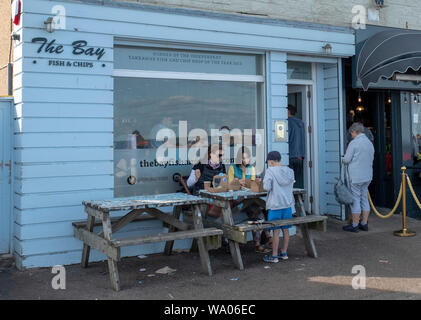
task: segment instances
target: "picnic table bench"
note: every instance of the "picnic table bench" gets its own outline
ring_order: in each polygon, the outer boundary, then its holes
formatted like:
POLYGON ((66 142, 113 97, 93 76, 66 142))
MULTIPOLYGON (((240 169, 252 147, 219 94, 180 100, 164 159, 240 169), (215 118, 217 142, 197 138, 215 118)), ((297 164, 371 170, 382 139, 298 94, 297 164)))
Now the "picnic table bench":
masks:
POLYGON ((82 201, 88 216, 87 221, 73 222, 74 235, 84 243, 81 264, 83 268, 88 266, 90 251, 91 247, 105 254, 108 258, 108 264, 112 288, 117 291, 121 290, 117 263, 120 259, 120 247, 129 246, 157 242, 166 242, 165 249, 165 254, 171 254, 174 240, 187 239, 196 239, 198 246, 202 268, 205 273, 212 275, 211 267, 206 239, 210 237, 220 237, 224 231, 216 228, 203 228, 202 216, 199 205, 208 203, 205 199, 198 197, 181 193, 165 194, 112 199, 108 200, 82 201), (119 239, 114 239, 113 234, 131 222, 144 219, 145 213, 164 222, 169 225, 168 233, 161 233, 150 235, 119 239), (193 225, 180 220, 180 214, 183 206, 190 206, 193 217, 193 225), (110 212, 130 210, 125 216, 114 219, 110 218, 110 212), (166 206, 173 206, 173 215, 166 213, 157 208, 166 206), (98 234, 94 233, 93 229, 98 219, 103 231, 98 234))
MULTIPOLYGON (((250 231, 259 230, 263 230, 269 227, 292 225, 300 225, 305 247, 308 255, 317 259, 317 252, 311 234, 310 226, 316 224, 322 224, 321 228, 325 231, 327 218, 326 216, 310 215, 306 215, 303 198, 305 191, 304 189, 293 189, 296 207, 296 211, 300 216, 285 220, 276 220, 268 222, 253 224, 235 224, 233 218, 231 207, 231 201, 243 201, 244 205, 242 210, 253 202, 258 203, 260 206, 265 207, 265 201, 261 198, 266 196, 268 192, 255 192, 242 190, 238 191, 232 191, 220 193, 214 193, 204 190, 200 190, 200 196, 204 198, 212 200, 213 205, 222 208, 222 224, 212 222, 211 225, 221 228, 224 232, 223 236, 229 239, 230 252, 235 266, 242 271, 244 268, 240 250, 239 243, 246 243, 246 233, 250 231)), ((320 228, 320 226, 315 227, 320 228)))

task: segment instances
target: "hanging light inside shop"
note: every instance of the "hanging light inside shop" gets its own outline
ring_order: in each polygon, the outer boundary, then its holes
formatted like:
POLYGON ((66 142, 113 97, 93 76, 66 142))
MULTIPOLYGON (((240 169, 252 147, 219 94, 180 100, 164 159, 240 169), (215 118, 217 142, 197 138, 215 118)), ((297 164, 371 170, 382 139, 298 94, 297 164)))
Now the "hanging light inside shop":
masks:
POLYGON ((414 94, 414 103, 418 103, 417 100, 417 96, 418 95, 414 94))
POLYGON ((407 94, 405 93, 404 103, 407 104, 408 103, 407 94))
POLYGON ((358 94, 358 100, 357 98, 358 103, 361 103, 362 101, 361 94, 360 90, 358 94))
POLYGON ((365 110, 365 108, 361 105, 360 105, 356 107, 356 110, 359 112, 361 112, 365 110))
POLYGON ((387 101, 388 104, 391 104, 392 100, 391 98, 391 94, 389 90, 389 95, 387 101))

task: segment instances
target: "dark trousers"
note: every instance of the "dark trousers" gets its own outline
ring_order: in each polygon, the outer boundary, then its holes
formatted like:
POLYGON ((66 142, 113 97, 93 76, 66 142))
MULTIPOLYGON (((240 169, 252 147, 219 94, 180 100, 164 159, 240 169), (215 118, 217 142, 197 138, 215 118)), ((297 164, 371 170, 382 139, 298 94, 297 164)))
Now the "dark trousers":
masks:
POLYGON ((294 188, 304 188, 304 180, 303 169, 304 159, 294 158, 290 158, 289 161, 289 167, 294 171, 295 181, 294 188))

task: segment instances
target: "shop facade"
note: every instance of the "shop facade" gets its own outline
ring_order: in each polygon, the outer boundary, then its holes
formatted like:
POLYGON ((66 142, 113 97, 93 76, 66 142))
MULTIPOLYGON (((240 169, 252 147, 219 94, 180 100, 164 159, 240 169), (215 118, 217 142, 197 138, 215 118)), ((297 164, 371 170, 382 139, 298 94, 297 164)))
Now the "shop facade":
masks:
MULTIPOLYGON (((373 171, 373 181, 370 187, 370 191, 374 204, 379 207, 393 208, 399 193, 401 182, 401 167, 405 166, 418 198, 421 192, 421 122, 419 118, 421 114, 421 71, 420 45, 421 31, 375 26, 367 26, 367 28, 356 31, 356 56, 344 61, 345 71, 345 112, 347 116, 347 127, 354 121, 360 121, 373 132, 375 152, 373 171)), ((419 217, 418 207, 407 189, 407 205, 408 215, 415 218, 419 217)))
MULTIPOLYGON (((72 221, 86 219, 81 201, 147 194, 177 192, 181 187, 173 178, 174 174, 189 175, 191 163, 179 161, 163 164, 156 162, 156 132, 166 127, 175 131, 178 148, 192 131, 198 128, 208 133, 226 127, 253 131, 253 145, 264 144, 263 152, 277 149, 282 155, 284 165, 288 165, 287 104, 295 104, 306 126, 306 157, 303 183, 307 190, 306 207, 310 213, 344 217, 344 211, 334 200, 333 185, 339 174, 339 159, 344 150, 344 123, 342 83, 342 59, 354 55, 354 32, 349 28, 176 9, 172 9, 109 1, 33 1, 24 1, 20 25, 14 25, 14 33, 21 38, 14 41, 13 96, 13 188, 11 200, 11 236, 10 247, 20 268, 80 263, 82 244, 73 236, 72 221), (63 13, 51 33, 47 31, 48 18, 63 13), (263 136, 254 135, 259 129, 263 130, 263 136)), ((156 220, 144 220, 120 232, 125 236, 154 233, 164 230, 162 223, 156 220)), ((122 249, 122 257, 162 251, 161 243, 122 249)), ((102 254, 93 251, 91 260, 103 260, 102 254)))

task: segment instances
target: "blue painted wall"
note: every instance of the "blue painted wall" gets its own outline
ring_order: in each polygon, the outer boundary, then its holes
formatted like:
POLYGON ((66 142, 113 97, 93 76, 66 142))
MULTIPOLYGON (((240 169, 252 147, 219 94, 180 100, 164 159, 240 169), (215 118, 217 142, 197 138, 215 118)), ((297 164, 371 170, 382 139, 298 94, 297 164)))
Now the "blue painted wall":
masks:
POLYGON ((288 165, 288 142, 274 142, 275 135, 273 126, 275 120, 284 120, 288 118, 287 105, 287 72, 286 53, 271 51, 268 55, 267 75, 268 73, 267 82, 268 91, 267 98, 267 125, 268 151, 272 151, 275 150, 281 153, 283 164, 288 165))
POLYGON ((11 115, 12 99, 8 97, 0 97, 0 162, 2 165, 0 168, 0 254, 10 253, 11 249, 11 224, 12 220, 11 203, 12 190, 13 184, 10 165, 12 160, 12 137, 11 128, 12 120, 11 115))
MULTIPOLYGON (((333 29, 323 26, 311 28, 292 24, 230 19, 229 16, 211 17, 203 15, 140 10, 133 5, 129 8, 86 4, 69 1, 32 0, 23 2, 22 24, 14 30, 21 35, 21 42, 15 42, 14 60, 15 134, 14 240, 18 268, 80 263, 82 244, 73 237, 71 222, 86 218, 81 204, 82 200, 113 198, 113 47, 116 38, 137 41, 141 45, 148 41, 159 41, 167 43, 180 43, 186 46, 223 49, 252 50, 267 53, 267 111, 268 137, 272 137, 271 119, 286 119, 287 90, 286 83, 286 52, 314 55, 321 55, 323 45, 327 42, 331 43, 334 56, 350 56, 354 54, 354 36, 352 32, 333 29), (52 54, 36 53, 38 47, 30 41, 35 37, 44 37, 56 40, 66 51, 57 58, 73 61, 74 57, 69 53, 71 43, 76 40, 87 40, 89 45, 105 48, 106 52, 100 63, 94 63, 94 68, 78 68, 52 67, 47 65, 52 54), (44 21, 51 15, 53 5, 62 5, 66 11, 66 30, 57 30, 50 34, 44 30, 44 21)), ((158 221, 149 221, 132 225, 124 231, 122 236, 161 231, 163 225, 158 221)), ((123 248, 122 256, 161 251, 163 244, 154 244, 147 246, 123 248)), ((268 147, 288 155, 287 143, 272 143, 270 138, 268 147)), ((92 260, 102 260, 104 256, 94 251, 92 260)), ((85 61, 96 61, 91 57, 84 57, 85 61)), ((179 246, 188 245, 180 241, 179 246)), ((326 126, 333 122, 326 121, 326 126)))
POLYGON ((318 131, 320 144, 318 144, 319 160, 319 172, 320 214, 326 214, 340 216, 341 212, 341 207, 336 201, 333 192, 334 185, 339 175, 341 136, 340 123, 340 105, 338 73, 338 68, 337 64, 317 64, 318 99, 317 103, 318 113, 318 131))

